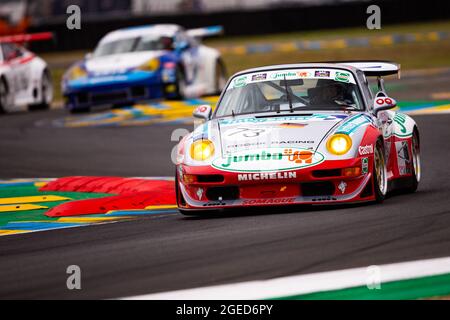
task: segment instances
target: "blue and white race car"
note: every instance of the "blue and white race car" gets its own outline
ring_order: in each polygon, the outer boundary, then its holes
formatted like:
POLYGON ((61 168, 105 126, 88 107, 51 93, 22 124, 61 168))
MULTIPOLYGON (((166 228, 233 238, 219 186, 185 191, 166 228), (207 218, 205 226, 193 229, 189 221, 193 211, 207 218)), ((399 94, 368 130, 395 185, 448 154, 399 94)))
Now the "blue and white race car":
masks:
POLYGON ((98 105, 124 106, 133 104, 139 101, 158 98, 173 99, 193 98, 205 95, 215 94, 221 91, 226 82, 226 70, 219 51, 201 44, 201 38, 222 33, 221 26, 184 30, 181 26, 170 24, 155 25, 127 28, 111 32, 102 38, 94 52, 87 55, 85 59, 74 64, 63 76, 62 87, 66 108, 73 112, 89 111, 91 107, 98 105))

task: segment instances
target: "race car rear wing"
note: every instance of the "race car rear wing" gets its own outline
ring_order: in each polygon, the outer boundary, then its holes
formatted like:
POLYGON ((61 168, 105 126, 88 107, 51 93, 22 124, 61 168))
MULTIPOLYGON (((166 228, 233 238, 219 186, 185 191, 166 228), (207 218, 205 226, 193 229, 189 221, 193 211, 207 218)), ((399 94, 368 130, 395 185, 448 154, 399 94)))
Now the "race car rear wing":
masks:
POLYGON ((208 27, 207 27, 192 29, 187 30, 186 32, 189 36, 197 38, 202 38, 211 36, 222 35, 224 31, 223 27, 221 26, 210 26, 208 27))
POLYGON ((53 38, 53 33, 49 32, 41 32, 43 33, 25 34, 21 34, 8 36, 0 37, 0 43, 11 43, 22 44, 30 42, 52 40, 53 38))
POLYGON ((334 62, 341 64, 348 65, 363 71, 366 77, 377 77, 378 92, 377 95, 386 96, 386 89, 385 89, 383 76, 396 75, 398 76, 398 79, 400 79, 400 64, 388 61, 366 60, 368 61, 344 61, 334 62))
POLYGON ((363 71, 366 76, 374 76, 379 77, 384 76, 393 75, 397 74, 400 79, 400 65, 393 62, 387 61, 340 61, 339 63, 352 66, 363 71))

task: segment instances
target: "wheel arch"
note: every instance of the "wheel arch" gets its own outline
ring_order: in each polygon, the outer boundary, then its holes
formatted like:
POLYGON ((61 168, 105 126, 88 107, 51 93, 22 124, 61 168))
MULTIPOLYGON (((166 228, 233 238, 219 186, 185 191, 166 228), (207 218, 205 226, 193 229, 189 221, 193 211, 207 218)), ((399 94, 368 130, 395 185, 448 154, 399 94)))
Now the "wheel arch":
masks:
POLYGON ((403 113, 399 112, 395 112, 393 116, 393 120, 394 126, 393 134, 398 137, 403 138, 411 137, 415 128, 417 128, 417 133, 418 131, 418 127, 415 121, 409 116, 403 113))

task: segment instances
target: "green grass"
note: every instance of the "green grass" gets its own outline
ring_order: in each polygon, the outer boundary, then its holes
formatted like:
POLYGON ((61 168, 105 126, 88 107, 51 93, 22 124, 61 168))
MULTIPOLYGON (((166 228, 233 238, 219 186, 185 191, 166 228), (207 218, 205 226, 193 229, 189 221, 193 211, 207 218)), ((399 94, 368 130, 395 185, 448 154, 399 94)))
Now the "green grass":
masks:
MULTIPOLYGON (((250 54, 246 55, 224 54, 223 58, 230 75, 244 69, 265 65, 314 61, 377 59, 396 61, 402 65, 402 69, 420 69, 450 66, 450 39, 445 41, 408 43, 386 46, 381 45, 368 48, 328 49, 316 50, 308 50, 293 52, 281 52, 250 54)), ((302 40, 320 40, 333 38, 370 37, 391 34, 439 31, 450 31, 450 21, 443 21, 439 22, 414 24, 405 24, 382 27, 382 30, 367 30, 363 24, 362 27, 314 31, 297 32, 269 35, 225 37, 208 40, 204 43, 217 48, 226 46, 235 45, 282 42, 302 40)), ((87 51, 74 51, 61 53, 51 53, 42 55, 52 68, 55 91, 55 100, 60 101, 61 97, 60 85, 62 74, 69 65, 78 60, 82 59, 87 51)))
POLYGON ((433 276, 382 283, 380 290, 370 290, 365 286, 355 287, 337 290, 318 292, 300 295, 278 298, 273 300, 406 300, 445 297, 450 294, 450 275, 447 274, 433 276))
POLYGON ((450 61, 449 57, 450 49, 450 41, 443 41, 434 43, 424 43, 404 44, 366 48, 333 49, 313 50, 284 53, 277 52, 262 54, 240 55, 226 54, 223 58, 228 68, 229 74, 245 69, 264 65, 318 61, 351 60, 363 60, 368 59, 391 60, 401 64, 403 70, 414 69, 421 69, 439 67, 446 67, 450 66, 450 61))
POLYGON ((330 29, 311 31, 304 31, 265 35, 245 36, 222 37, 206 40, 205 43, 212 46, 241 45, 252 43, 265 43, 280 42, 302 40, 314 40, 331 39, 345 37, 369 37, 385 35, 396 33, 412 33, 421 32, 444 31, 450 31, 450 21, 438 21, 440 22, 405 24, 390 25, 378 30, 368 30, 364 24, 359 27, 330 29))
POLYGON ((65 69, 63 68, 52 68, 51 74, 53 83, 54 91, 54 100, 59 102, 62 101, 61 82, 62 77, 65 71, 65 69))

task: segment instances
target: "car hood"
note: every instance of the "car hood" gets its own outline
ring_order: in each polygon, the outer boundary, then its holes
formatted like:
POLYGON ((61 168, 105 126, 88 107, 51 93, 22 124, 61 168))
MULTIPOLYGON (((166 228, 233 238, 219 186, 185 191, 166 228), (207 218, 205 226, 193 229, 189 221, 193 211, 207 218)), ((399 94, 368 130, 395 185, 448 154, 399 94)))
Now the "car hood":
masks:
POLYGON ((163 53, 163 51, 145 51, 141 52, 135 52, 98 57, 95 57, 88 60, 85 63, 86 70, 91 73, 96 74, 104 75, 108 74, 125 73, 131 69, 136 68, 142 65, 151 59, 160 57, 163 53))
POLYGON ((222 157, 227 156, 244 151, 256 149, 279 148, 298 148, 316 151, 319 146, 328 133, 340 123, 349 116, 348 114, 340 113, 323 113, 294 116, 288 115, 275 117, 229 118, 217 120, 220 133, 220 141, 222 153, 222 157))

